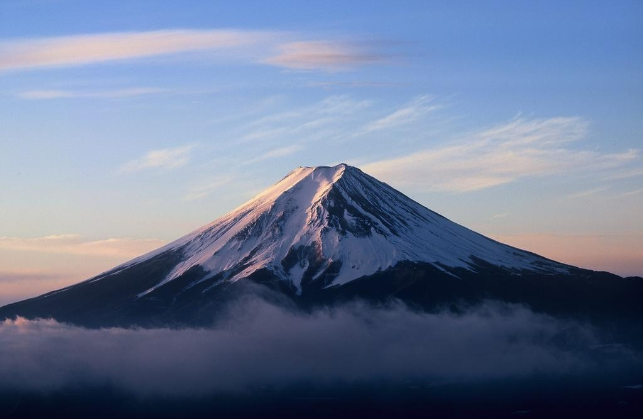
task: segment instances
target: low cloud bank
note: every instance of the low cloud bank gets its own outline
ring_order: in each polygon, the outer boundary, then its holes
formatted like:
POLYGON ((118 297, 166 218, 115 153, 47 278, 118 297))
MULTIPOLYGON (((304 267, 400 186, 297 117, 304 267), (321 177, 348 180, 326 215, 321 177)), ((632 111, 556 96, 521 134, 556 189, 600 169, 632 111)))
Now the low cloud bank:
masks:
POLYGON ((295 313, 259 300, 252 300, 238 306, 229 312, 225 320, 212 329, 128 329, 114 328, 94 330, 59 323, 53 320, 6 320, 0 324, 0 389, 48 391, 76 385, 110 385, 141 395, 200 395, 212 393, 240 393, 260 387, 281 387, 301 383, 320 385, 373 383, 379 381, 390 382, 464 380, 472 381, 594 373, 631 364, 641 365, 639 355, 620 347, 601 345, 590 327, 537 314, 521 306, 488 304, 459 315, 448 313, 430 314, 414 312, 401 305, 378 310, 357 304, 307 314, 295 313))

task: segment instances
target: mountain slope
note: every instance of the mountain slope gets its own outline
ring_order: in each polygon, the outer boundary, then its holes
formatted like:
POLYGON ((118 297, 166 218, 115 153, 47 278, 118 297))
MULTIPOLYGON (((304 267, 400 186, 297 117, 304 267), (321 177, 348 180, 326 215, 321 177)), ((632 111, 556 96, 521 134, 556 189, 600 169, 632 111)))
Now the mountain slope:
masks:
POLYGON ((158 250, 119 267, 125 268, 165 252, 180 251, 183 256, 180 263, 158 284, 145 291, 142 296, 181 276, 197 265, 209 273, 200 280, 206 280, 224 271, 226 281, 237 281, 265 267, 300 290, 306 283, 320 279, 325 285, 339 285, 393 266, 402 260, 430 262, 436 266, 474 268, 478 259, 508 269, 547 272, 565 272, 567 267, 530 253, 498 243, 452 222, 422 206, 404 195, 353 167, 342 164, 334 167, 300 167, 260 195, 216 221, 158 250))
POLYGON ((448 220, 356 168, 342 164, 332 167, 299 167, 261 194, 219 219, 157 250, 128 262, 96 277, 76 285, 0 309, 0 316, 24 315, 31 317, 53 316, 58 319, 94 325, 130 323, 146 323, 152 320, 167 322, 190 323, 207 320, 211 313, 251 288, 253 292, 265 292, 267 287, 255 287, 260 283, 299 304, 306 301, 332 301, 340 296, 355 298, 367 295, 377 300, 397 293, 395 278, 404 277, 400 272, 415 271, 413 284, 433 304, 441 303, 434 297, 445 290, 444 301, 467 294, 461 285, 479 279, 480 284, 466 285, 480 297, 496 286, 480 287, 484 279, 502 280, 505 288, 512 289, 537 278, 551 290, 561 278, 596 279, 598 274, 552 261, 534 254, 496 242, 448 220), (381 281, 384 276, 389 285, 378 286, 371 278, 381 281))

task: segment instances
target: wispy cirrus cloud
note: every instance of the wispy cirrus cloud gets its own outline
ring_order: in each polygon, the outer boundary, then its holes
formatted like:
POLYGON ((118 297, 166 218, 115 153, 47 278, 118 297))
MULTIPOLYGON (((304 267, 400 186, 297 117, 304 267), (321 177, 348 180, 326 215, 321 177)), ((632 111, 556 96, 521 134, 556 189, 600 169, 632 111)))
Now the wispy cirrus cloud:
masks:
POLYGON ((33 238, 11 237, 0 237, 0 250, 62 254, 124 258, 135 257, 166 244, 166 241, 154 239, 111 238, 100 240, 86 240, 75 234, 60 234, 33 238))
MULTIPOLYGON (((358 119, 362 116, 358 113, 372 105, 369 100, 356 100, 344 95, 337 95, 328 97, 316 103, 293 110, 274 112, 256 119, 244 125, 237 136, 239 143, 268 143, 277 141, 282 144, 287 140, 297 141, 297 146, 301 147, 303 143, 321 140, 328 141, 339 136, 346 136, 346 122, 352 118, 358 119)), ((288 146, 278 152, 295 151, 292 147, 288 146)), ((266 152, 275 152, 275 146, 266 152)))
POLYGON ((423 95, 416 98, 403 107, 367 125, 364 129, 364 133, 368 133, 381 130, 397 127, 411 123, 427 115, 429 113, 441 109, 442 105, 430 104, 432 101, 432 97, 427 95, 423 95))
POLYGON ((149 151, 142 157, 126 163, 120 168, 119 173, 135 172, 140 170, 156 168, 165 169, 174 169, 183 166, 189 162, 192 150, 197 146, 192 144, 176 148, 169 148, 149 151))
POLYGON ((602 187, 598 187, 586 190, 581 191, 568 195, 568 198, 572 199, 583 198, 596 195, 607 190, 609 188, 606 186, 600 186, 602 187))
POLYGON ((243 162, 244 165, 249 165, 268 160, 287 156, 295 153, 303 149, 303 145, 297 144, 293 144, 293 145, 272 149, 255 158, 243 162))
POLYGON ((31 90, 18 93, 17 96, 24 99, 35 100, 40 100, 72 98, 120 98, 127 97, 144 96, 164 93, 168 92, 168 89, 145 87, 137 87, 135 88, 130 88, 109 90, 93 91, 63 90, 31 90))
POLYGON ((404 83, 383 82, 371 81, 321 81, 317 82, 310 82, 305 85, 312 87, 318 87, 326 89, 341 88, 356 88, 391 87, 400 86, 404 83))
POLYGON ((640 189, 632 190, 624 193, 619 196, 621 197, 628 197, 637 195, 643 193, 643 188, 640 189))
POLYGON ((0 271, 0 284, 7 285, 5 284, 30 282, 32 281, 43 282, 60 279, 59 275, 49 272, 45 272, 42 270, 27 269, 17 270, 10 270, 4 269, 0 271))
POLYGON ((151 31, 102 33, 0 41, 0 71, 20 71, 35 69, 79 66, 136 59, 140 58, 198 52, 203 53, 216 53, 223 57, 248 63, 271 65, 290 69, 307 70, 340 71, 352 69, 358 66, 385 61, 385 55, 378 51, 375 44, 361 43, 339 40, 302 41, 300 34, 277 31, 264 31, 217 29, 196 30, 192 29, 170 29, 151 31))
POLYGON ((589 123, 581 117, 557 117, 542 119, 525 119, 519 115, 512 120, 508 122, 480 132, 477 136, 481 138, 498 142, 510 143, 514 145, 535 144, 542 146, 554 146, 581 140, 587 135, 589 123))
POLYGON ((211 194, 225 185, 228 184, 235 179, 231 176, 225 176, 218 179, 213 180, 209 182, 195 186, 190 187, 187 193, 182 200, 189 201, 203 198, 211 194))
POLYGON ((634 169, 621 171, 610 176, 605 179, 609 180, 614 180, 627 179, 636 177, 643 176, 643 169, 639 168, 634 169))
POLYGON ((571 143, 579 141, 587 135, 588 124, 584 119, 576 117, 562 117, 543 119, 527 119, 519 117, 490 129, 468 134, 464 139, 441 146, 425 149, 400 157, 371 162, 361 167, 369 173, 398 185, 414 187, 426 191, 468 192, 513 182, 523 178, 584 171, 593 173, 614 169, 622 169, 639 160, 640 152, 633 149, 618 153, 603 153, 571 147, 571 143))

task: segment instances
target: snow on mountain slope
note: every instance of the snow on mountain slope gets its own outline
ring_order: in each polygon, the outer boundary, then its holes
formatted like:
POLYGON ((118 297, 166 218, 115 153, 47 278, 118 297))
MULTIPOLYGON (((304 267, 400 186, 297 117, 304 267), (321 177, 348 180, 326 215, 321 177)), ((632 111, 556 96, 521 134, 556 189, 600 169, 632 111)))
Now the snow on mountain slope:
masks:
POLYGON ((515 271, 527 270, 548 273, 567 271, 567 266, 494 241, 448 220, 417 203, 396 190, 353 167, 341 164, 333 167, 301 167, 291 172, 279 182, 245 204, 217 220, 155 251, 115 268, 114 273, 165 252, 181 252, 181 260, 168 275, 155 286, 140 294, 142 296, 181 276, 193 267, 200 266, 207 274, 187 287, 222 273, 226 281, 235 281, 248 276, 260 269, 266 268, 285 281, 290 281, 300 292, 304 284, 323 280, 322 286, 341 284, 391 267, 401 261, 429 262, 439 268, 458 267, 473 270, 480 261, 515 271))

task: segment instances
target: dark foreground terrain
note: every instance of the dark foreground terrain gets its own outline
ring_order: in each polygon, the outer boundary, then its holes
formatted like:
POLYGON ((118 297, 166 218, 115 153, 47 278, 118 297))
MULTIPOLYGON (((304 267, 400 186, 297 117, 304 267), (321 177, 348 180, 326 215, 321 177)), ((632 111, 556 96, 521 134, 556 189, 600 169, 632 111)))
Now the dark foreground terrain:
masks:
POLYGON ((615 378, 585 377, 585 379, 496 382, 482 384, 462 383, 418 383, 410 382, 403 386, 392 387, 385 384, 355 387, 339 386, 331 388, 322 388, 303 385, 282 389, 260 388, 250 394, 194 398, 160 397, 139 398, 108 387, 84 388, 70 388, 43 394, 12 392, 4 392, 0 398, 0 417, 13 418, 33 417, 62 418, 90 417, 97 418, 129 417, 144 418, 204 418, 209 417, 270 418, 476 418, 640 418, 643 414, 643 389, 622 387, 622 382, 629 382, 626 377, 615 378))

